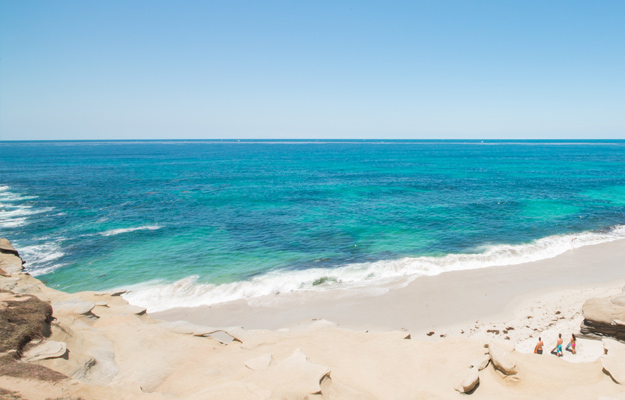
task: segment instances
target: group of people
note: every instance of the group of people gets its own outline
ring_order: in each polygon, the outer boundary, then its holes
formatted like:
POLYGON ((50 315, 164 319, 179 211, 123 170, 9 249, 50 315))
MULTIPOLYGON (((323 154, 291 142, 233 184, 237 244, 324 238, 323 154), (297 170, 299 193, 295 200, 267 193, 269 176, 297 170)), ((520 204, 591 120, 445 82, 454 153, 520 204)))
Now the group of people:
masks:
MULTIPOLYGON (((562 334, 559 334, 557 342, 554 348, 550 353, 559 357, 563 357, 563 347, 562 349, 563 343, 562 334)), ((576 335, 572 334, 569 344, 566 345, 566 350, 572 352, 572 354, 576 354, 576 335)), ((543 354, 543 348, 544 344, 541 337, 539 337, 538 342, 535 347, 534 352, 536 354, 543 354)))

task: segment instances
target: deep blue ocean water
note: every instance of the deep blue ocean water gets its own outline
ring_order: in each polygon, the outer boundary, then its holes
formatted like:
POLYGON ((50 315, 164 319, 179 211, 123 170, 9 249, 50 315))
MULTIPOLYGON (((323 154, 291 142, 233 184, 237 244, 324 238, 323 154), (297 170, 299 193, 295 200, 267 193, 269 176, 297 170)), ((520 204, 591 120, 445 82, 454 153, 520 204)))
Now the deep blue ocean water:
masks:
POLYGON ((625 237, 625 141, 543 142, 467 141, 317 141, 309 142, 196 141, 142 142, 0 142, 0 236, 9 238, 27 261, 26 268, 53 287, 69 291, 131 287, 134 302, 150 305, 155 310, 178 305, 208 304, 281 292, 367 286, 453 270, 511 264, 551 257, 574 247, 625 237))

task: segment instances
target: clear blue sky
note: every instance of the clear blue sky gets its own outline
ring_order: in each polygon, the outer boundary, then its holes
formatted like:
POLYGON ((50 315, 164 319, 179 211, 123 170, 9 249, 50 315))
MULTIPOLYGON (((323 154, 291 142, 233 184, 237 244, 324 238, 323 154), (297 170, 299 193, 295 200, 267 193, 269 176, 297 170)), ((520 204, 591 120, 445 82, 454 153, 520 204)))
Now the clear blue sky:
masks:
POLYGON ((0 139, 327 138, 625 138, 625 1, 420 1, 398 2, 342 1, 58 1, 0 0, 0 139))

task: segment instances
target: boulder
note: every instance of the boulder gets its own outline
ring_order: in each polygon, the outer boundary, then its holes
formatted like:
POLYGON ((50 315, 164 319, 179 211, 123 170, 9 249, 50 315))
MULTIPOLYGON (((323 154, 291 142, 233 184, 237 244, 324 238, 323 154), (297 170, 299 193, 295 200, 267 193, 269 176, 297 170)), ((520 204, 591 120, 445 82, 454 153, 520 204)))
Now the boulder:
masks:
POLYGON ((88 315, 92 312, 91 311, 96 305, 92 302, 88 302, 77 299, 71 299, 53 303, 52 306, 54 313, 63 314, 88 315))
POLYGON ((41 360, 46 359, 61 357, 65 355, 67 351, 67 347, 66 343, 62 342, 50 341, 46 341, 31 348, 23 354, 22 359, 28 362, 41 360))
POLYGON ((490 358, 493 364, 494 368, 506 375, 515 375, 518 371, 517 366, 511 355, 514 351, 513 347, 505 343, 491 343, 489 346, 489 352, 490 358))
POLYGON ((479 378, 478 369, 474 368, 466 370, 457 386, 456 385, 455 390, 461 393, 469 393, 475 389, 479 382, 479 378))
POLYGON ((272 355, 269 353, 249 360, 245 362, 245 366, 250 369, 258 371, 259 370, 263 370, 267 369, 270 365, 272 361, 272 355))
POLYGON ((581 325, 581 331, 582 335, 592 337, 613 337, 620 340, 625 340, 625 325, 621 322, 625 320, 625 294, 618 294, 620 295, 602 298, 592 298, 586 301, 582 307, 582 311, 584 319, 581 325))

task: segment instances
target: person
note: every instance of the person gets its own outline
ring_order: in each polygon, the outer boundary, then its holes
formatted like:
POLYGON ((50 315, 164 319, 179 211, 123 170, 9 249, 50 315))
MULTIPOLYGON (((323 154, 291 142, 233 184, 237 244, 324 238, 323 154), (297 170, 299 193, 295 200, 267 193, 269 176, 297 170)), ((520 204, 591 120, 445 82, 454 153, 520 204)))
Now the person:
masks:
POLYGON ((571 351, 573 353, 571 354, 576 354, 576 337, 573 333, 569 344, 567 344, 566 349, 567 351, 571 351))
POLYGON ((563 352, 562 347, 563 341, 561 333, 558 336, 558 338, 556 346, 551 352, 553 354, 559 357, 561 357, 563 356, 563 352))
POLYGON ((540 336, 533 352, 536 354, 538 354, 542 355, 543 353, 543 348, 544 344, 540 336))

